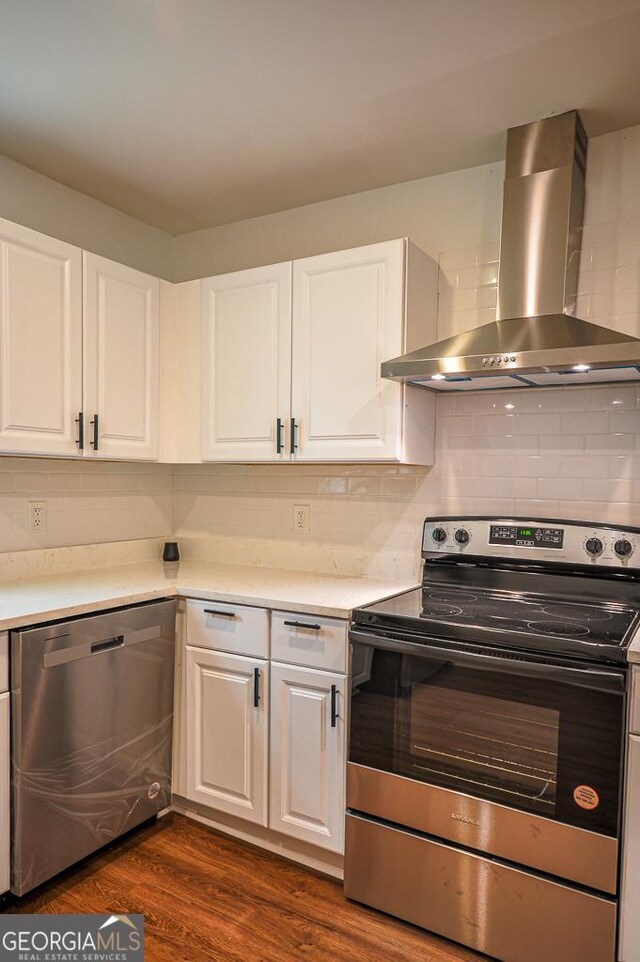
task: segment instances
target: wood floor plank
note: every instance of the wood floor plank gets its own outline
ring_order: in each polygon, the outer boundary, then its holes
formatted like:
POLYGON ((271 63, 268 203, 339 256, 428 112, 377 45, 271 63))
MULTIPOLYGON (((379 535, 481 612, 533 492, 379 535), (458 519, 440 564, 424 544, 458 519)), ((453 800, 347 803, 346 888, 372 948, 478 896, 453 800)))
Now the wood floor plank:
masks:
POLYGON ((343 898, 341 883, 236 839, 231 839, 183 816, 171 814, 113 846, 8 909, 19 912, 97 912, 140 913, 145 916, 146 962, 290 962, 474 962, 481 962, 484 957, 343 898))

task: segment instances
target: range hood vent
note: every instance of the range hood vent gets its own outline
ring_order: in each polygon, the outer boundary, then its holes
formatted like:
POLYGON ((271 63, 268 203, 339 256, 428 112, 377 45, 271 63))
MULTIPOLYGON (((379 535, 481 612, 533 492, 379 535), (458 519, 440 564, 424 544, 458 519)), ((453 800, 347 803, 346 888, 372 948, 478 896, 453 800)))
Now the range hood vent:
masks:
POLYGON ((575 317, 585 189, 587 139, 577 110, 508 131, 496 321, 383 363, 382 377, 416 383, 438 390, 472 390, 618 381, 640 379, 640 340, 575 317))

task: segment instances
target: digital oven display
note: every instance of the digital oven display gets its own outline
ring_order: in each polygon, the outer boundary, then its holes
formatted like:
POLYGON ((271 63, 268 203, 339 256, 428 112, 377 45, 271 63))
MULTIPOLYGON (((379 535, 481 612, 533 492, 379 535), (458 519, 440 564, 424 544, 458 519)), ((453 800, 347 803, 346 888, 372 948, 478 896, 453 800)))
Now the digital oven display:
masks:
POLYGON ((563 547, 564 529, 538 526, 490 525, 489 543, 495 545, 506 545, 520 547, 549 548, 561 549, 563 547))

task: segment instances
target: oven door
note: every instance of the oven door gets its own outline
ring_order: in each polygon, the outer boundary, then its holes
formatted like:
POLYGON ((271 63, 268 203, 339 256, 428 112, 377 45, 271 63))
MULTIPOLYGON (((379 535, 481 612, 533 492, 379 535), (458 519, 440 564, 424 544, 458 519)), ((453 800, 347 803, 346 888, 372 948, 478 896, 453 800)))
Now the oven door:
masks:
POLYGON ((501 856, 572 879, 572 870, 561 866, 580 845, 589 849, 589 866, 599 859, 607 862, 605 874, 587 869, 574 880, 615 892, 621 793, 626 676, 623 670, 545 663, 504 652, 470 648, 450 650, 444 646, 414 643, 353 628, 351 634, 351 680, 348 807, 501 856), (541 848, 549 851, 541 863, 535 852, 541 848))

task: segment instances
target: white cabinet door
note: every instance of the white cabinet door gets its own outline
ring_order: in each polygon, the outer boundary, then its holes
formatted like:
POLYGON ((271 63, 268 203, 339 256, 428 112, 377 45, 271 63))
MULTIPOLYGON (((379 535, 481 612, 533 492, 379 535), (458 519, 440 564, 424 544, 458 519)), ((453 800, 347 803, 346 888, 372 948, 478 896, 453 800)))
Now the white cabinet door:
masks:
POLYGON ((6 692, 0 696, 0 894, 8 891, 10 883, 10 693, 6 692))
POLYGON ((202 460, 244 461, 274 461, 285 459, 284 433, 290 409, 291 347, 291 263, 284 263, 210 278, 203 281, 203 373, 202 460), (277 426, 278 418, 282 423, 279 445, 277 426))
MULTIPOLYGON (((619 937, 619 948, 618 957, 621 962, 640 962, 640 735, 629 735, 627 744, 625 808, 624 822, 619 937)), ((637 704, 637 692, 632 702, 637 704)))
POLYGON ((197 649, 186 646, 187 766, 187 797, 191 800, 261 825, 267 825, 268 737, 268 661, 197 649))
POLYGON ((159 448, 158 427, 159 395, 159 340, 160 334, 159 297, 160 283, 158 279, 131 268, 89 253, 84 253, 84 375, 85 453, 110 458, 157 460, 159 448), (95 423, 90 423, 98 416, 98 447, 95 451, 95 423))
POLYGON ((271 663, 271 755, 270 828, 340 854, 343 850, 345 805, 345 694, 346 680, 344 675, 271 663))
POLYGON ((395 241, 294 261, 293 278, 292 416, 297 424, 297 459, 305 460, 402 460, 402 385, 380 378, 381 362, 402 353, 404 342, 404 290, 405 240, 395 241))
POLYGON ((0 223, 0 451, 71 456, 78 454, 76 420, 81 409, 82 393, 82 291, 81 250, 2 219, 0 223))

